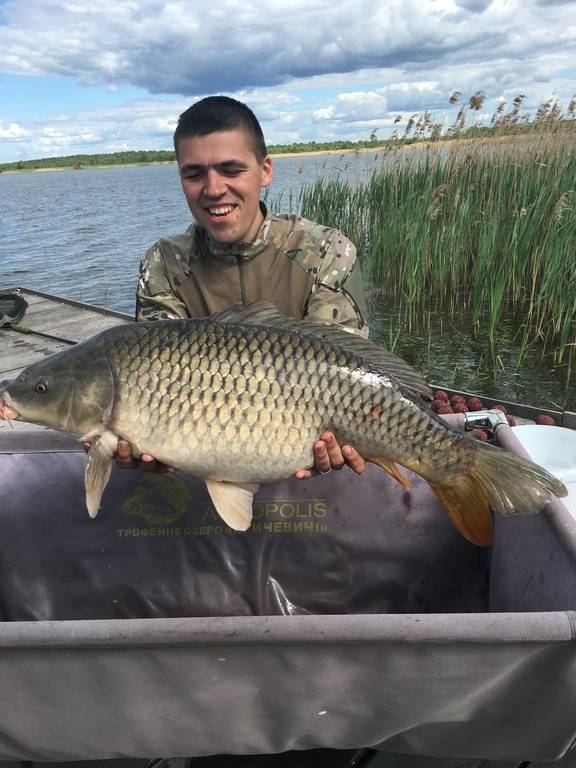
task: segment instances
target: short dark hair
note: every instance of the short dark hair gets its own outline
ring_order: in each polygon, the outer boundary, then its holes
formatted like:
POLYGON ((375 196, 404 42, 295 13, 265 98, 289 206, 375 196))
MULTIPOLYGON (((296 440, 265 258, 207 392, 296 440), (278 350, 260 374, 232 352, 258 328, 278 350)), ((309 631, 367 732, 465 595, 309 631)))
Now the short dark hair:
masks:
POLYGON ((250 108, 245 104, 232 98, 224 96, 209 96, 195 103, 180 115, 174 135, 174 145, 176 154, 178 158, 178 143, 180 139, 189 136, 203 136, 220 131, 226 131, 242 128, 248 133, 254 153, 259 161, 263 161, 267 154, 267 149, 260 123, 250 108))

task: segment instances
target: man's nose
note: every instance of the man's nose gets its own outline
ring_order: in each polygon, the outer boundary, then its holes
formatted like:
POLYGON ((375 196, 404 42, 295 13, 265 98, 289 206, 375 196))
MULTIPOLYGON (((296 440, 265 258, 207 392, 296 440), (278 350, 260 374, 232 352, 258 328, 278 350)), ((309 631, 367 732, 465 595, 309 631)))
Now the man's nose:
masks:
POLYGON ((215 169, 210 169, 206 176, 204 193, 210 197, 221 197, 226 191, 226 187, 225 180, 215 169))

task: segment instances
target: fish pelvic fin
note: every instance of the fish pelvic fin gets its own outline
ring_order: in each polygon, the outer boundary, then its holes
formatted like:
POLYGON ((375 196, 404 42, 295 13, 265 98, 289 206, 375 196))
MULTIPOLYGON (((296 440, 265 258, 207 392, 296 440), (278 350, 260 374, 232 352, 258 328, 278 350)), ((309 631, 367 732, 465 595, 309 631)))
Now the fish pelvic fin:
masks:
POLYGON ((250 527, 252 519, 252 513, 253 495, 259 490, 259 484, 235 483, 227 481, 206 480, 207 489, 217 512, 224 521, 234 530, 245 531, 250 527))
POLYGON ((85 476, 86 505, 90 517, 95 518, 98 513, 102 496, 110 477, 112 466, 112 459, 117 447, 118 437, 111 432, 106 431, 94 441, 88 453, 86 463, 85 476))
POLYGON ((386 471, 406 489, 409 489, 413 487, 413 483, 401 473, 396 464, 390 459, 383 457, 377 457, 375 458, 368 458, 369 461, 377 465, 386 471))
POLYGON ((568 494, 562 482, 534 462, 490 445, 478 442, 476 460, 468 471, 457 476, 428 481, 445 507, 454 525, 464 537, 476 544, 489 545, 493 538, 493 526, 490 510, 506 515, 538 513, 553 497, 561 498, 568 494))

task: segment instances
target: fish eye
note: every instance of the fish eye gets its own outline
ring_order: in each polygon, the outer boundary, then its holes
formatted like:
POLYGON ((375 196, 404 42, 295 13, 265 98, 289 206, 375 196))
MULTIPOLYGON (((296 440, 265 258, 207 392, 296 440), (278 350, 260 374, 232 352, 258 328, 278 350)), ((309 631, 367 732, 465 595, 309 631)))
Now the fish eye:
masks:
POLYGON ((41 380, 36 383, 35 387, 35 391, 40 394, 45 394, 48 390, 48 386, 45 380, 41 380))

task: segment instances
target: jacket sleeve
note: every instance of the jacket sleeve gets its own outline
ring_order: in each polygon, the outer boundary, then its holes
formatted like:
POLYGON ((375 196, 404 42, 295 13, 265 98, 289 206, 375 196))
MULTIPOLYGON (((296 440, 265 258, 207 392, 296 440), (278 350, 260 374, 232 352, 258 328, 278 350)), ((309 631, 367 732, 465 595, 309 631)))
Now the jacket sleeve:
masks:
POLYGON ((156 244, 146 252, 140 264, 138 285, 136 293, 136 313, 135 317, 136 321, 187 318, 188 314, 185 304, 174 294, 164 268, 164 264, 160 247, 156 244))
POLYGON ((305 316, 312 318, 341 324, 349 330, 367 338, 369 329, 366 320, 366 308, 361 273, 355 246, 339 232, 335 230, 326 244, 309 300, 307 304, 305 316))

